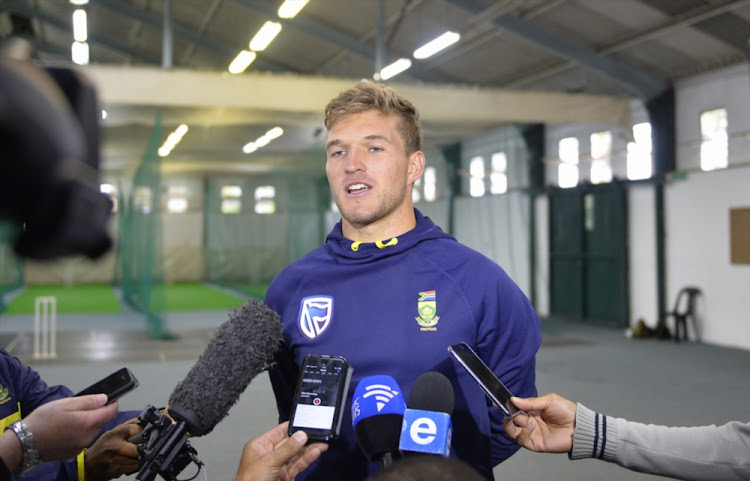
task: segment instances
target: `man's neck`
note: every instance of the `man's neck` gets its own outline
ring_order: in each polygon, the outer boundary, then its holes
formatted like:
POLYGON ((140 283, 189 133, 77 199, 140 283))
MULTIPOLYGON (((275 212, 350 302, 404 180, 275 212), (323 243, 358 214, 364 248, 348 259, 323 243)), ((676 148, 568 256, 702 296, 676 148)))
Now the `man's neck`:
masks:
POLYGON ((355 241, 370 243, 372 242, 388 240, 392 238, 400 236, 414 229, 417 223, 413 210, 411 216, 396 223, 388 222, 384 219, 375 223, 362 226, 352 225, 342 218, 342 232, 345 238, 355 241))

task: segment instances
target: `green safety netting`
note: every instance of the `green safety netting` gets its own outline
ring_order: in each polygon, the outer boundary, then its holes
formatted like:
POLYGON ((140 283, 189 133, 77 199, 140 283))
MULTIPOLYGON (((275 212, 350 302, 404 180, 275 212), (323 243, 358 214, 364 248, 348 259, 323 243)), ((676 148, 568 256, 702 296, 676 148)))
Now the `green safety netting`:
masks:
POLYGON ((161 163, 158 151, 161 141, 161 111, 159 109, 147 147, 133 178, 132 187, 126 196, 124 186, 118 188, 120 205, 115 283, 121 286, 123 300, 131 307, 144 315, 147 323, 147 330, 151 338, 158 339, 170 337, 165 331, 164 320, 165 305, 161 218, 161 163))
MULTIPOLYGON (((252 297, 263 298, 268 284, 278 272, 291 262, 298 259, 322 243, 326 234, 324 215, 330 202, 330 193, 325 178, 297 175, 291 171, 289 175, 239 178, 214 178, 206 180, 205 191, 205 276, 207 282, 230 288, 252 297), (272 216, 256 213, 256 188, 269 185, 274 186, 276 211, 272 216), (229 197, 221 190, 229 187, 241 189, 241 197, 228 200, 234 202, 233 209, 222 209, 229 197)), ((324 162, 325 152, 316 151, 306 154, 310 157, 300 162, 324 162)))

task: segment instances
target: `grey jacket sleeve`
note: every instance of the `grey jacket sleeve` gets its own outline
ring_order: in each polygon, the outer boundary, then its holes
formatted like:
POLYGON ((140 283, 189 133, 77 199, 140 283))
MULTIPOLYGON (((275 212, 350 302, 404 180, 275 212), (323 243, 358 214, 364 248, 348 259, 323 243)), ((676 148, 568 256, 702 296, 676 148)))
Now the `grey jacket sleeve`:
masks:
POLYGON ((596 413, 578 403, 572 451, 568 454, 571 459, 596 458, 615 463, 631 470, 681 479, 699 481, 713 481, 719 479, 729 481, 750 479, 750 423, 731 422, 722 426, 682 427, 670 427, 637 423, 596 413))

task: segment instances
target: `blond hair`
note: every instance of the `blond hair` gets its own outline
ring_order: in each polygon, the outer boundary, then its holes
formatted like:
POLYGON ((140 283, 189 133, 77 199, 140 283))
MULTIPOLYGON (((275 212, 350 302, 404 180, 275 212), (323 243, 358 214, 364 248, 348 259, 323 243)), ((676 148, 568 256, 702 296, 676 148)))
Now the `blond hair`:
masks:
POLYGON ((381 84, 363 81, 351 88, 342 92, 328 103, 325 110, 325 126, 329 131, 337 122, 346 117, 353 114, 375 110, 380 112, 384 115, 394 114, 400 117, 400 122, 398 127, 407 155, 422 149, 423 134, 421 125, 419 121, 419 113, 415 106, 408 100, 399 95, 394 89, 381 84))

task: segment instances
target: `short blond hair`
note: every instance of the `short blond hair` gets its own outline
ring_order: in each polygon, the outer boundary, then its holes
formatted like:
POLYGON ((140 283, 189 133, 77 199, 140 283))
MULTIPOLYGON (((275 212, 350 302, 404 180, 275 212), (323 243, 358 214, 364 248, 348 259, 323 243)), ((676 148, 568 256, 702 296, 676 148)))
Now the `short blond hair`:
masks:
POLYGON ((398 127, 407 154, 422 150, 423 133, 418 111, 412 103, 398 94, 395 90, 382 84, 363 81, 351 88, 342 92, 328 103, 325 110, 325 126, 329 131, 337 122, 346 117, 353 114, 375 110, 385 115, 395 114, 400 117, 400 123, 398 127))

